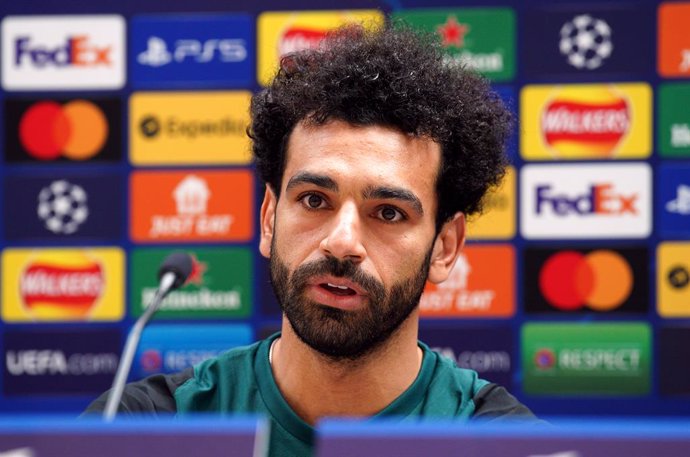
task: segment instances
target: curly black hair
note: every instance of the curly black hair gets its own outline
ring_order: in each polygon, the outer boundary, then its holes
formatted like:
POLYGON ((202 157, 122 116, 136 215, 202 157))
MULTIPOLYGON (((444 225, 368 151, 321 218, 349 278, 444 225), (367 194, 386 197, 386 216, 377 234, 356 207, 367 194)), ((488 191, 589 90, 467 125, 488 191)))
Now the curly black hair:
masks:
POLYGON ((253 151, 257 169, 261 177, 279 197, 289 135, 298 122, 309 122, 317 125, 336 119, 356 125, 382 125, 392 127, 407 134, 429 137, 441 145, 442 160, 436 183, 438 200, 437 229, 459 211, 469 216, 481 211, 483 197, 489 188, 498 184, 504 175, 507 163, 505 144, 512 128, 512 116, 486 80, 474 72, 448 61, 433 36, 422 34, 400 24, 391 24, 372 29, 359 26, 346 26, 327 36, 317 49, 302 51, 284 57, 271 85, 254 96, 251 105, 252 122, 247 132, 253 140, 253 151))

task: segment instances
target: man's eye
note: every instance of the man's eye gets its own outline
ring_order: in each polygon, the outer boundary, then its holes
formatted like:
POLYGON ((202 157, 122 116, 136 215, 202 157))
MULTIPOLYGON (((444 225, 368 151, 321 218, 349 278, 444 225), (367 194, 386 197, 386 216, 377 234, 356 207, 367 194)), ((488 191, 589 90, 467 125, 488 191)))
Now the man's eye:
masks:
POLYGON ((302 197, 302 203, 306 206, 311 209, 316 209, 320 208, 324 206, 325 202, 324 198, 316 194, 309 194, 302 197))
POLYGON ((400 211, 394 208, 390 207, 384 207, 378 210, 378 217, 386 222, 397 222, 405 219, 404 214, 400 211))

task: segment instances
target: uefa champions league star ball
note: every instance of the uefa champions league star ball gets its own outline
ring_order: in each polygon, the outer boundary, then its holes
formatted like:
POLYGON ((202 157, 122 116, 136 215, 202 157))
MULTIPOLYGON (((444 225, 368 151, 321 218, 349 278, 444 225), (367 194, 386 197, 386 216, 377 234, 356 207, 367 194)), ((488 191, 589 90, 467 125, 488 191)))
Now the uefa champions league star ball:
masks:
POLYGON ((585 14, 576 16, 570 21, 565 23, 560 30, 560 52, 567 57, 568 63, 578 69, 592 70, 600 67, 613 51, 613 44, 611 40, 611 27, 603 20, 585 14))
POLYGON ((44 222, 47 229, 56 234, 69 234, 74 233, 83 222, 85 222, 88 216, 87 195, 83 188, 77 185, 72 184, 65 180, 53 181, 49 186, 42 189, 38 196, 38 204, 37 211, 38 215, 44 222))

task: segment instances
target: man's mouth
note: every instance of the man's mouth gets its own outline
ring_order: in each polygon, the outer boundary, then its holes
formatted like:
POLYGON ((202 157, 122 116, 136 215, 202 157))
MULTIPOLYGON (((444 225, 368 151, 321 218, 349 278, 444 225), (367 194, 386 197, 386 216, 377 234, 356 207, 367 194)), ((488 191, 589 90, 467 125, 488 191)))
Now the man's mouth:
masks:
POLYGON ((318 285, 324 289, 336 295, 343 296, 356 295, 357 293, 356 291, 346 286, 329 283, 322 283, 318 285))

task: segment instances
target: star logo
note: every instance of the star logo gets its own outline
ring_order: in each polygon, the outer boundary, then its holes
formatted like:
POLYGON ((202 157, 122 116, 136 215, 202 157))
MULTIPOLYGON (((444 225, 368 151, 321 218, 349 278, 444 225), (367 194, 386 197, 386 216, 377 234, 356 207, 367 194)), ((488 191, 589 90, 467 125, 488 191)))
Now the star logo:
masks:
POLYGON ((192 260, 192 270, 187 280, 187 284, 193 284, 199 286, 203 285, 204 281, 203 275, 207 270, 207 262, 201 262, 197 259, 195 254, 191 254, 192 260))
POLYGON ((464 39, 467 33, 469 33, 470 29, 469 25, 459 23, 455 16, 449 16, 444 24, 437 27, 437 33, 441 36, 443 47, 453 46, 461 49, 464 45, 464 39))

